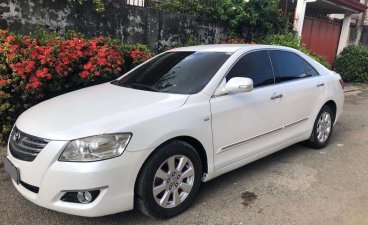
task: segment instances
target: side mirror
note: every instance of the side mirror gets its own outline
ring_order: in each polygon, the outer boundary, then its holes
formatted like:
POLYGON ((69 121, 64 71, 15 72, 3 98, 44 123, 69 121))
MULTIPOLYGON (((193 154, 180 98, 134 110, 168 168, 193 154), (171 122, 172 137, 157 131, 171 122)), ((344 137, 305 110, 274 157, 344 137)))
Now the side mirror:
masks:
POLYGON ((249 92, 253 90, 253 80, 249 78, 239 77, 233 77, 235 78, 231 78, 227 83, 225 87, 225 91, 228 93, 248 92, 249 92))

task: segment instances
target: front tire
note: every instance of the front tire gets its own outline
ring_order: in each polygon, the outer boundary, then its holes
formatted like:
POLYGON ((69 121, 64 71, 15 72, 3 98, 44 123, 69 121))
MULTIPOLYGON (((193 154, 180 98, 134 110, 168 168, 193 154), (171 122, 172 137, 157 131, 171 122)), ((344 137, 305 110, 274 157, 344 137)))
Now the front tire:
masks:
POLYGON ((330 106, 326 105, 324 106, 323 106, 318 115, 314 124, 313 131, 309 140, 306 142, 309 147, 316 149, 320 149, 325 147, 328 143, 330 139, 333 130, 333 126, 335 115, 333 111, 330 106))
POLYGON ((141 171, 136 184, 135 197, 135 205, 138 210, 149 216, 161 219, 169 218, 177 215, 184 211, 192 204, 200 186, 202 174, 202 167, 200 158, 196 150, 189 144, 180 140, 170 142, 158 148, 142 167, 141 171))

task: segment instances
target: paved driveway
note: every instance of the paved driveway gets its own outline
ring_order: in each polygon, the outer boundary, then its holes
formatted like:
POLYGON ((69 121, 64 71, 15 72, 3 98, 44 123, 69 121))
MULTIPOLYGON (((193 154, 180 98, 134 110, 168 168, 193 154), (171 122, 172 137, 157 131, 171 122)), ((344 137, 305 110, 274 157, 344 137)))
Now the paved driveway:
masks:
POLYGON ((175 218, 165 221, 154 220, 133 211, 99 218, 85 218, 73 216, 51 211, 32 204, 23 198, 13 187, 3 168, 2 161, 5 153, 4 149, 1 150, 0 177, 0 224, 137 224, 263 224, 282 225, 287 224, 320 225, 339 224, 352 224, 361 225, 368 224, 368 89, 361 92, 348 92, 344 113, 340 121, 335 128, 334 134, 328 147, 322 150, 311 150, 299 144, 291 147, 220 177, 208 183, 203 184, 197 199, 192 208, 175 218))

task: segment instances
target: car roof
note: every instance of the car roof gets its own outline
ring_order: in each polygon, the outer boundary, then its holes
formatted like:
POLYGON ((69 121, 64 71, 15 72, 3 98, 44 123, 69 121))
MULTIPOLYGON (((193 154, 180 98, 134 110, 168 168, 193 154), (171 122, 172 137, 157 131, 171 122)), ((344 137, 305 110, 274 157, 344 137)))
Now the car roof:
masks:
POLYGON ((213 44, 211 45, 200 45, 196 46, 182 47, 169 50, 169 52, 180 51, 185 51, 206 52, 224 52, 233 53, 239 50, 246 50, 267 49, 271 49, 290 50, 296 50, 291 48, 280 46, 268 45, 248 44, 213 44))

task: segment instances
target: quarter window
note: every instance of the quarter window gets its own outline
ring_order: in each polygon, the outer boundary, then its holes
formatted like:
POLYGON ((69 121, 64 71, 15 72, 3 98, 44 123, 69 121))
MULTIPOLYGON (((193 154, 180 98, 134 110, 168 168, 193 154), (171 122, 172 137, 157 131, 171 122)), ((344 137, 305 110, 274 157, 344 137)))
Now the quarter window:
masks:
POLYGON ((304 65, 306 74, 308 75, 306 76, 318 76, 319 74, 311 65, 304 60, 303 61, 304 65))
POLYGON ((258 87, 271 84, 274 84, 274 77, 272 67, 269 56, 267 51, 259 51, 253 52, 248 54, 244 56, 235 64, 226 77, 226 81, 228 81, 234 77, 246 77, 252 79, 254 84, 254 87, 258 87))
POLYGON ((306 73, 303 61, 299 56, 293 53, 284 51, 279 51, 275 50, 270 52, 271 54, 272 61, 275 69, 276 69, 278 78, 280 79, 280 82, 286 81, 303 78, 308 76, 308 74, 306 73))

